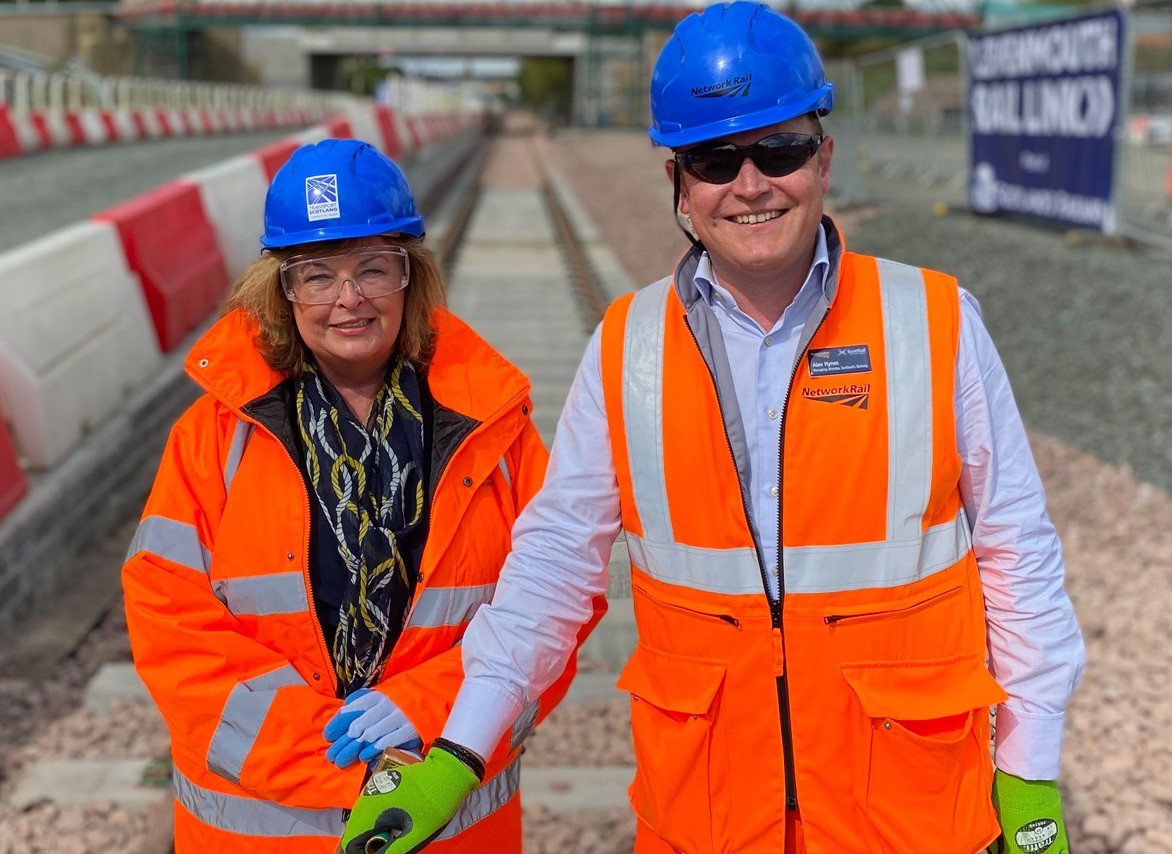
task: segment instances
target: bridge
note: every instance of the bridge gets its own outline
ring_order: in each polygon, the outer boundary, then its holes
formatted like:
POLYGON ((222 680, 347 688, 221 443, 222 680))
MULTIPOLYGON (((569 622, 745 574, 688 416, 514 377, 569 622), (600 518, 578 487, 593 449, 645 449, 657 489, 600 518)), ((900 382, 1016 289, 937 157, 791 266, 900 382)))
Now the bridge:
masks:
MULTIPOLYGON (((215 26, 290 25, 343 26, 548 28, 558 31, 617 34, 637 34, 649 30, 670 30, 682 17, 706 4, 694 2, 602 2, 531 0, 483 2, 472 0, 431 0, 427 2, 401 2, 397 0, 350 0, 341 3, 318 0, 156 0, 124 0, 116 15, 129 26, 165 26, 191 30, 215 26)), ((908 40, 952 29, 977 27, 981 22, 979 13, 954 7, 920 8, 821 6, 769 3, 792 17, 814 37, 848 41, 876 37, 908 40)))

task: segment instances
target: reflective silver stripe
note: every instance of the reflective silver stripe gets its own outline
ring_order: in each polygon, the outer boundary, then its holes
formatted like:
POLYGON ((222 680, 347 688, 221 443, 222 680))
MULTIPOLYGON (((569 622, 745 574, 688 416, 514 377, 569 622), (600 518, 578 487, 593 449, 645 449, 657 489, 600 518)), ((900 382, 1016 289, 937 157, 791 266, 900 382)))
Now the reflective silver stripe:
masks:
POLYGON ((539 701, 535 700, 524 709, 515 721, 512 727, 512 733, 510 741, 510 750, 514 749, 523 743, 532 732, 535 726, 539 708, 539 701))
POLYGON ((342 809, 312 809, 287 807, 271 802, 217 792, 198 786, 175 768, 173 779, 176 800, 190 813, 205 824, 230 833, 251 836, 285 838, 301 836, 340 837, 346 827, 342 809))
POLYGON ((126 560, 130 559, 140 552, 148 553, 206 575, 210 574, 211 553, 203 544, 194 525, 159 516, 148 516, 141 521, 137 528, 127 553, 126 560))
POLYGON ((276 574, 218 579, 212 583, 213 592, 235 615, 268 616, 306 612, 310 605, 303 574, 299 571, 276 574))
POLYGON ((225 492, 230 490, 231 483, 234 478, 241 459, 253 430, 253 425, 249 422, 237 418, 227 458, 225 464, 224 476, 225 492))
POLYGON ((447 626, 458 626, 470 620, 478 608, 492 600, 495 585, 472 586, 447 588, 435 587, 423 590, 413 608, 407 621, 406 628, 435 628, 447 626))
MULTIPOLYGON (((955 521, 929 528, 922 538, 907 541, 862 543, 838 546, 788 548, 784 549, 785 586, 788 593, 821 593, 878 587, 888 587, 911 583, 955 564, 969 551, 970 539, 967 517, 962 509, 955 521)), ((677 544, 651 544, 627 532, 631 562, 658 580, 700 591, 733 594, 761 593, 761 582, 758 567, 753 549, 703 549, 677 544)))
POLYGON ((254 746, 257 735, 279 688, 307 684, 294 667, 287 665, 268 673, 257 676, 238 684, 231 692, 226 702, 208 751, 207 762, 209 769, 236 784, 240 784, 240 773, 246 758, 254 746))
POLYGON ((922 537, 904 541, 862 543, 831 547, 815 546, 785 549, 783 559, 786 591, 792 593, 824 593, 869 588, 887 588, 914 582, 947 568, 961 560, 970 549, 970 534, 966 515, 962 509, 954 521, 929 528, 922 537))
POLYGON ((473 791, 464 802, 452 820, 436 838, 441 839, 449 839, 487 817, 505 805, 519 791, 520 775, 520 759, 518 758, 497 775, 473 791))
POLYGON ((512 481, 504 456, 498 462, 498 466, 502 472, 506 483, 510 491, 512 490, 512 481))
POLYGON ((665 313, 670 281, 664 280, 636 293, 629 310, 624 338, 623 377, 623 414, 628 446, 627 451, 635 503, 645 537, 654 542, 668 543, 674 540, 669 510, 663 462, 663 349, 665 313))
POLYGON ((733 594, 761 593, 762 585, 759 565, 754 548, 708 549, 672 543, 651 543, 626 531, 631 563, 662 582, 699 590, 733 594))
POLYGON ((884 260, 878 260, 883 316, 886 359, 889 451, 887 540, 909 543, 920 540, 924 514, 928 505, 932 474, 932 384, 926 290, 922 270, 884 260))

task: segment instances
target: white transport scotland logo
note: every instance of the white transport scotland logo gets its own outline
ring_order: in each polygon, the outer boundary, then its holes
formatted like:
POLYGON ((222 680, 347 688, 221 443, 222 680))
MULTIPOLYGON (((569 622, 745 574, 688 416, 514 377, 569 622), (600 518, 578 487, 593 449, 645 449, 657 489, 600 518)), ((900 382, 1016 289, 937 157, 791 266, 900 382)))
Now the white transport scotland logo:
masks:
POLYGON ((307 177, 305 182, 307 215, 309 222, 340 217, 338 186, 336 173, 307 177))

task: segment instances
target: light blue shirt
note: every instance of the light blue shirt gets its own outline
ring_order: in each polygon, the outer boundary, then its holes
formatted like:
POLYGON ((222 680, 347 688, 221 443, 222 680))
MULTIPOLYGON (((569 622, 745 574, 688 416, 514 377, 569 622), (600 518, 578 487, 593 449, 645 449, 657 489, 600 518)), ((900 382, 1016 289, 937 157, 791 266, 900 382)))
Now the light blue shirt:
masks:
MULTIPOLYGON (((960 487, 968 515, 986 603, 991 671, 1010 697, 999 707, 994 761, 1002 770, 1029 779, 1056 779, 1059 773, 1064 711, 1084 667, 1083 642, 1065 589, 1061 548, 1045 507, 1045 495, 1005 370, 983 323, 977 301, 962 289, 955 409, 962 470, 960 487)), ((603 397, 600 332, 594 331, 560 417, 544 487, 524 509, 513 530, 513 549, 503 568, 492 604, 478 610, 463 639, 464 681, 443 735, 485 756, 489 755, 523 709, 560 675, 581 627, 592 614, 592 598, 607 591, 609 553, 620 528, 619 496, 603 397)), ((696 277, 706 300, 711 300, 725 341, 750 451, 752 509, 769 566, 777 564, 777 475, 782 406, 799 339, 826 277, 826 242, 823 234, 804 286, 773 329, 765 330, 739 310, 702 259, 696 277)), ((771 578, 771 595, 777 596, 777 578, 771 578)))
POLYGON ((789 383, 798 355, 797 349, 807 320, 825 291, 829 264, 825 231, 819 229, 813 260, 806 279, 793 300, 773 327, 767 330, 740 309, 732 295, 718 283, 707 253, 701 257, 694 278, 701 295, 717 317, 730 365, 735 366, 732 373, 737 402, 744 426, 751 471, 747 488, 763 553, 770 598, 776 600, 779 592, 778 530, 780 503, 780 456, 781 424, 789 383))

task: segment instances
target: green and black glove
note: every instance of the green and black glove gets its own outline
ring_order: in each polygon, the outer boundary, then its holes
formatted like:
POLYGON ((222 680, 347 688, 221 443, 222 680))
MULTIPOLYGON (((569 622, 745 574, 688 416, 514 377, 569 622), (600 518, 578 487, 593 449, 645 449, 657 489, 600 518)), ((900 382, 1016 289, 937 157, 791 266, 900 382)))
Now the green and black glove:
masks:
POLYGON ((1062 810, 1061 796, 1056 781, 1028 781, 996 769, 994 776, 992 799, 1000 821, 1002 836, 990 849, 993 854, 1069 854, 1070 850, 1062 810))
POLYGON ((437 739, 423 761, 377 772, 367 782, 352 811, 341 839, 339 851, 349 854, 414 854, 435 838, 451 820, 465 799, 481 782, 484 767, 472 768, 478 759, 455 744, 446 750, 443 741, 437 739), (468 755, 470 760, 464 762, 458 755, 468 755))

